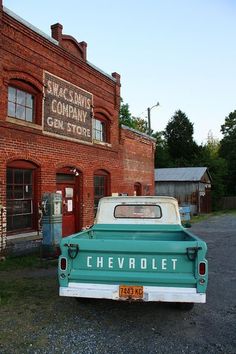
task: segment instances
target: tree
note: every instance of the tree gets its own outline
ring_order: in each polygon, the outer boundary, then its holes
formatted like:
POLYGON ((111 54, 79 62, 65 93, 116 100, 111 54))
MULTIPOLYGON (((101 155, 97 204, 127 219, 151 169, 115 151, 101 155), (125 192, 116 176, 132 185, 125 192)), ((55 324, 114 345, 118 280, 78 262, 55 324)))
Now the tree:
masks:
POLYGON ((147 134, 148 132, 147 122, 146 120, 139 117, 135 117, 131 115, 131 113, 129 109, 129 105, 123 103, 123 99, 121 99, 121 103, 119 115, 119 119, 120 125, 124 125, 139 131, 147 134))
POLYGON ((208 169, 212 178, 212 208, 217 210, 220 206, 220 200, 225 194, 225 178, 227 174, 227 164, 226 160, 219 155, 220 145, 219 140, 213 138, 212 133, 208 133, 208 139, 206 144, 199 147, 199 154, 198 158, 195 162, 197 166, 204 166, 208 167, 208 169))
POLYGON ((125 125, 129 127, 134 128, 134 125, 131 114, 129 110, 129 106, 126 102, 126 104, 123 103, 123 99, 121 97, 121 102, 119 114, 119 121, 120 125, 125 125))
POLYGON ((173 165, 173 161, 172 163, 170 155, 168 149, 168 148, 164 135, 164 131, 159 131, 161 132, 156 132, 152 134, 152 138, 153 136, 156 140, 155 160, 155 168, 161 168, 172 167, 173 165))
POLYGON ((227 195, 236 195, 236 110, 230 113, 225 119, 225 123, 221 127, 221 131, 223 135, 223 139, 221 140, 220 155, 227 161, 228 167, 228 173, 226 177, 227 195))
POLYGON ((148 132, 148 127, 147 120, 146 120, 142 118, 136 117, 132 117, 133 122, 134 126, 134 130, 135 129, 143 133, 148 134, 149 130, 148 132))
POLYGON ((193 125, 188 118, 185 113, 178 109, 168 123, 165 130, 164 135, 168 148, 169 153, 171 158, 172 158, 173 162, 176 167, 191 166, 193 165, 193 161, 195 160, 198 153, 198 146, 193 139, 193 134, 194 132, 193 125))

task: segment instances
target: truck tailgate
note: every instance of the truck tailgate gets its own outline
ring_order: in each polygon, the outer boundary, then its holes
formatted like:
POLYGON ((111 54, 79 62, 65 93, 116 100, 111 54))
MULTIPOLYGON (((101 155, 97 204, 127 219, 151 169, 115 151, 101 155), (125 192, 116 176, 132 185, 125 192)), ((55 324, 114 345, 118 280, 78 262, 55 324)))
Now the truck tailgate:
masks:
POLYGON ((100 284, 116 284, 168 286, 196 288, 198 281, 198 262, 204 259, 205 253, 204 241, 159 241, 111 240, 82 239, 77 241, 71 246, 72 252, 72 258, 69 259, 66 277, 68 282, 72 282, 100 284), (78 245, 78 253, 73 260, 73 251, 78 245))

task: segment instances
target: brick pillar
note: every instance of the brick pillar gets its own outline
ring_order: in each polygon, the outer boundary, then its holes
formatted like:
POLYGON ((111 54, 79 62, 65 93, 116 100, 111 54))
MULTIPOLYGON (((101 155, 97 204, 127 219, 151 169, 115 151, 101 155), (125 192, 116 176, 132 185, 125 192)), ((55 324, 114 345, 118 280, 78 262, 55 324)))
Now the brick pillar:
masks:
POLYGON ((56 24, 51 25, 51 36, 60 43, 62 38, 62 33, 63 27, 60 23, 56 23, 56 24))
POLYGON ((83 41, 78 44, 80 45, 82 49, 82 54, 83 52, 82 56, 85 61, 87 58, 87 43, 83 41))
POLYGON ((113 71, 112 75, 116 80, 115 93, 114 98, 115 96, 115 109, 119 111, 120 107, 120 89, 121 85, 120 80, 120 75, 118 73, 114 72, 113 71))

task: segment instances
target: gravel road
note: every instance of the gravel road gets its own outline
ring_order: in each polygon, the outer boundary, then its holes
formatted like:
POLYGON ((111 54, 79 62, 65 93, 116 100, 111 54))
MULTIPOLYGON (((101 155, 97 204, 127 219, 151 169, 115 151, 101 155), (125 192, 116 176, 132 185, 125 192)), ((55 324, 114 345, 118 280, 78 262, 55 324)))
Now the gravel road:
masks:
POLYGON ((0 332, 8 335, 11 331, 12 339, 0 346, 0 353, 67 353, 92 354, 100 353, 104 354, 133 353, 144 354, 153 353, 218 353, 231 354, 236 353, 236 262, 235 258, 236 248, 236 215, 226 215, 218 217, 213 217, 206 221, 193 225, 191 231, 206 241, 208 245, 209 275, 209 283, 206 304, 196 304, 193 310, 189 312, 183 312, 174 308, 170 304, 147 303, 128 303, 108 301, 99 301, 79 302, 71 298, 59 298, 57 294, 57 284, 55 278, 55 269, 51 270, 40 275, 40 285, 48 287, 48 298, 42 297, 39 290, 28 300, 28 304, 21 305, 21 311, 4 307, 0 311, 1 318, 0 332))

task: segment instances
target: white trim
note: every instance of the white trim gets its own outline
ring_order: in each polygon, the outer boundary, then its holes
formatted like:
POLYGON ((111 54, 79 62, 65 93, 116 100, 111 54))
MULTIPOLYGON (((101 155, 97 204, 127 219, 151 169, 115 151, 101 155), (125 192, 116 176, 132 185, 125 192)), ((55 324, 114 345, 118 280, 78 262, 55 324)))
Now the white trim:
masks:
POLYGON ((11 117, 7 116, 6 120, 7 122, 15 124, 26 127, 29 127, 33 129, 42 130, 42 126, 40 125, 35 124, 37 123, 27 122, 23 120, 21 120, 18 118, 11 117))
MULTIPOLYGON (((148 286, 144 286, 144 296, 143 301, 148 302, 148 301, 171 302, 181 302, 202 303, 206 302, 206 293, 197 293, 196 288, 188 288, 166 287, 148 286)), ((75 283, 72 282, 68 284, 68 287, 60 287, 59 292, 59 296, 78 297, 95 298, 99 298, 115 300, 125 300, 119 298, 119 285, 105 284, 97 284, 75 283)))

